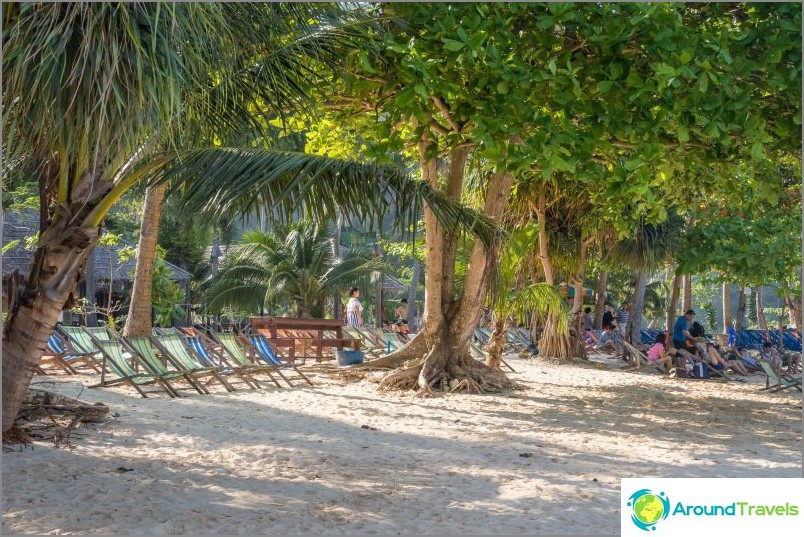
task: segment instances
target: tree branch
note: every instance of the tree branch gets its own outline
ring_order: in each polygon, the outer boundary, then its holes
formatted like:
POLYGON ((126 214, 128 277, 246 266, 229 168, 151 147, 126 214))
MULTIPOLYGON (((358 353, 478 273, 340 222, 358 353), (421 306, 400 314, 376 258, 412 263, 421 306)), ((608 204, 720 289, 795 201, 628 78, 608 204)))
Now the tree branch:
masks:
POLYGON ((461 127, 454 119, 448 107, 439 97, 435 96, 431 96, 431 99, 438 109, 442 113, 452 129, 457 133, 461 133, 461 127))

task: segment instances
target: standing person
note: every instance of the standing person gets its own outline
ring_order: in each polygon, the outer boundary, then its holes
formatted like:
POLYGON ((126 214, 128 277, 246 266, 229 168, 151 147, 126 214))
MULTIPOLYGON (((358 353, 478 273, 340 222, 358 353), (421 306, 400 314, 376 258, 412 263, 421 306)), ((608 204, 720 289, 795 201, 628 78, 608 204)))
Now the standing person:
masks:
POLYGON ((689 331, 695 316, 694 310, 690 309, 683 315, 678 317, 675 323, 672 336, 673 342, 673 346, 677 349, 687 349, 687 340, 693 340, 693 338, 689 331))
POLYGON ((602 328, 604 331, 608 329, 608 327, 614 325, 614 317, 612 311, 613 308, 609 303, 604 306, 605 311, 603 315, 602 322, 602 328))
POLYGON ((359 328, 364 326, 362 315, 363 307, 359 300, 360 290, 356 287, 352 287, 349 292, 349 297, 346 308, 346 315, 347 325, 351 327, 359 328))
POLYGON ((584 312, 584 330, 589 331, 593 330, 593 319, 591 315, 591 311, 592 311, 590 307, 585 307, 584 312))
POLYGON ((630 313, 628 309, 628 303, 623 302, 620 306, 616 313, 616 318, 618 327, 622 335, 626 336, 627 325, 629 321, 630 317, 630 313))

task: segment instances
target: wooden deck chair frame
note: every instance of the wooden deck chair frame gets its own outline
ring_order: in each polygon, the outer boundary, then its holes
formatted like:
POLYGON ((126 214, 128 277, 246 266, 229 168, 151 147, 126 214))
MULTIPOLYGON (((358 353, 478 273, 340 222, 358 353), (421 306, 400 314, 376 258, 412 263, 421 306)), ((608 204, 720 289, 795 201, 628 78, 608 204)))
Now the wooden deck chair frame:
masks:
MULTIPOLYGON (((149 338, 153 346, 179 371, 185 371, 194 377, 193 378, 200 381, 202 378, 209 377, 209 379, 204 386, 205 388, 214 382, 218 382, 229 392, 233 392, 237 390, 223 377, 222 372, 226 369, 219 366, 208 367, 201 364, 189 353, 184 345, 184 341, 179 336, 169 335, 163 336, 152 336, 149 338), (168 343, 166 338, 176 338, 177 342, 171 339, 168 343)), ((253 389, 253 385, 242 379, 249 387, 253 389)))
MULTIPOLYGON (((281 372, 276 364, 261 362, 257 362, 256 359, 250 360, 248 355, 251 347, 243 344, 241 339, 236 335, 232 333, 214 333, 215 338, 220 342, 223 353, 233 359, 236 363, 245 365, 246 362, 250 362, 254 367, 261 367, 266 368, 265 372, 271 371, 277 373, 283 381, 291 387, 293 386, 289 379, 281 372)), ((279 383, 271 376, 272 380, 280 387, 279 383)))
POLYGON ((294 363, 290 362, 282 362, 271 345, 269 339, 261 334, 251 334, 240 337, 244 345, 248 345, 254 351, 256 356, 262 361, 266 363, 275 365, 278 373, 280 369, 291 369, 303 380, 311 386, 315 385, 302 373, 294 363))
MULTIPOLYGON (((203 386, 188 372, 177 370, 171 372, 155 353, 150 356, 145 355, 135 345, 134 341, 147 341, 152 351, 153 349, 149 338, 120 338, 121 343, 132 356, 144 369, 144 370, 168 383, 174 380, 183 380, 187 382, 191 388, 196 390, 200 394, 207 394, 210 392, 203 386)), ((178 388, 170 384, 173 391, 178 393, 178 388)), ((168 357, 164 358, 169 362, 168 357)))
POLYGON ((46 352, 40 359, 37 365, 38 369, 47 376, 47 370, 40 366, 47 365, 54 365, 69 375, 75 375, 79 373, 67 362, 65 358, 68 354, 63 343, 58 337, 55 330, 48 339, 46 346, 46 352))
POLYGON ((92 370, 97 373, 101 372, 93 357, 96 352, 80 352, 74 349, 70 343, 61 337, 58 331, 54 330, 48 341, 48 350, 56 356, 61 365, 62 363, 70 369, 75 375, 77 366, 81 365, 92 370))
POLYGON ((100 382, 89 387, 91 388, 113 386, 121 384, 126 384, 134 387, 143 398, 149 397, 140 386, 151 385, 157 385, 172 398, 180 396, 171 385, 163 379, 150 374, 137 372, 127 363, 123 354, 123 343, 119 340, 99 340, 92 338, 103 358, 103 365, 100 382), (119 349, 119 357, 112 354, 111 345, 116 345, 119 349), (117 376, 111 380, 106 380, 106 370, 117 376))

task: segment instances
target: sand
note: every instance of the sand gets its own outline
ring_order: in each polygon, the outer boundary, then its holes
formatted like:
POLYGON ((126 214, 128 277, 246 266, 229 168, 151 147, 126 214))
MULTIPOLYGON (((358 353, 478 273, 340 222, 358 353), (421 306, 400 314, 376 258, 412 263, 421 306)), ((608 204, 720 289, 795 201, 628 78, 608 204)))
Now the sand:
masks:
POLYGON ((560 365, 510 357, 518 372, 511 375, 528 389, 505 395, 448 394, 420 400, 407 393, 378 393, 371 381, 348 382, 308 367, 316 386, 191 396, 179 400, 141 398, 128 388, 85 389, 94 379, 91 375, 36 377, 37 387, 109 406, 117 416, 111 422, 81 429, 67 449, 45 441, 3 455, 3 532, 29 534, 380 534, 415 533, 520 534, 559 533, 614 534, 619 532, 620 477, 801 477, 801 395, 797 392, 772 394, 758 391, 759 375, 748 384, 671 379, 647 372, 627 372, 613 359, 597 365, 560 365))

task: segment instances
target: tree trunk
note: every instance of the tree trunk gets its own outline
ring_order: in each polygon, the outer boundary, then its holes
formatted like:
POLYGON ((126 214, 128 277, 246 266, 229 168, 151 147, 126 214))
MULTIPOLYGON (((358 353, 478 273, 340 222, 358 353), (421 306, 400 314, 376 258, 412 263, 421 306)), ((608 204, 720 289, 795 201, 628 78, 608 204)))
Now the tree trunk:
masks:
POLYGON ((546 283, 553 285, 554 279, 553 268, 549 258, 547 231, 546 230, 546 196, 543 192, 539 197, 538 204, 536 210, 539 227, 538 237, 539 243, 539 258, 542 264, 546 283))
POLYGON ((666 328, 668 333, 672 333, 677 315, 677 314, 681 283, 683 278, 681 274, 676 274, 673 280, 671 294, 670 302, 668 306, 667 317, 667 324, 666 328))
MULTIPOLYGON (((392 372, 380 385, 381 389, 418 388, 420 395, 427 395, 435 386, 446 387, 455 391, 488 392, 517 387, 498 369, 494 369, 472 359, 469 354, 469 344, 476 325, 482 313, 488 281, 489 265, 494 262, 500 244, 497 240, 488 250, 479 240, 473 245, 463 291, 459 299, 453 301, 451 293, 444 293, 447 273, 454 274, 454 261, 445 265, 454 246, 446 241, 459 241, 457 233, 446 237, 431 211, 425 206, 425 234, 426 252, 425 307, 423 327, 414 339, 401 350, 382 360, 383 364, 398 365, 401 360, 413 359, 408 366, 392 372), (422 348, 426 354, 420 355, 422 348)), ((510 194, 512 179, 511 173, 493 173, 488 185, 483 213, 498 221, 510 194)), ((424 181, 437 185, 435 160, 427 157, 429 153, 424 141, 419 146, 424 181)), ((450 166, 450 174, 457 171, 454 166, 450 166)))
POLYGON ((731 284, 728 282, 723 282, 722 287, 723 318, 723 332, 724 334, 728 333, 728 328, 732 327, 733 318, 732 315, 731 292, 731 284))
POLYGON ((143 208, 143 216, 137 253, 137 259, 131 301, 123 333, 125 337, 150 337, 152 330, 152 279, 162 207, 166 186, 147 187, 143 208))
POLYGON ((692 288, 691 275, 685 274, 683 278, 683 303, 682 308, 683 312, 685 312, 692 308, 692 288))
POLYGON ((756 289, 756 297, 755 302, 757 321, 760 330, 767 330, 768 327, 764 310, 764 306, 762 294, 762 286, 758 286, 756 289))
POLYGON ((485 361, 485 365, 499 370, 501 363, 501 359, 506 339, 507 332, 506 327, 506 318, 499 318, 495 316, 492 322, 492 332, 486 347, 487 355, 485 361))
POLYGON ((735 327, 737 331, 743 330, 745 326, 746 300, 745 286, 740 286, 739 290, 738 301, 738 305, 736 323, 735 327))
POLYGON ((73 302, 76 285, 81 279, 87 260, 99 237, 99 228, 87 228, 72 224, 77 218, 70 214, 61 213, 54 216, 53 220, 40 235, 39 246, 34 255, 25 286, 9 315, 3 334, 2 359, 3 370, 2 391, 2 426, 4 433, 12 426, 31 380, 36 365, 46 349, 46 343, 54 328, 63 309, 73 302))
MULTIPOLYGON (((562 333, 558 328, 558 317, 551 315, 546 319, 538 347, 540 356, 550 357, 562 359, 568 359, 572 357, 585 357, 585 347, 581 337, 582 329, 582 284, 586 261, 586 254, 588 246, 588 241, 582 241, 581 243, 578 267, 573 275, 573 285, 575 292, 568 333, 562 333)), ((545 252, 546 250, 546 232, 544 237, 545 252)))
POLYGON ((602 330, 602 321, 605 311, 605 293, 607 285, 608 275, 607 271, 601 271, 598 280, 596 292, 596 296, 595 313, 593 325, 596 330, 602 330))
POLYGON ((640 271, 637 276, 635 287, 634 297, 630 320, 630 325, 629 330, 631 343, 634 344, 641 342, 641 332, 643 320, 644 304, 645 295, 647 280, 647 273, 644 271, 640 271))
POLYGON ((418 283, 420 278, 421 268, 421 264, 418 259, 414 259, 413 262, 411 281, 408 292, 408 317, 407 319, 409 327, 412 331, 415 327, 415 322, 418 315, 416 302, 417 296, 418 283))

